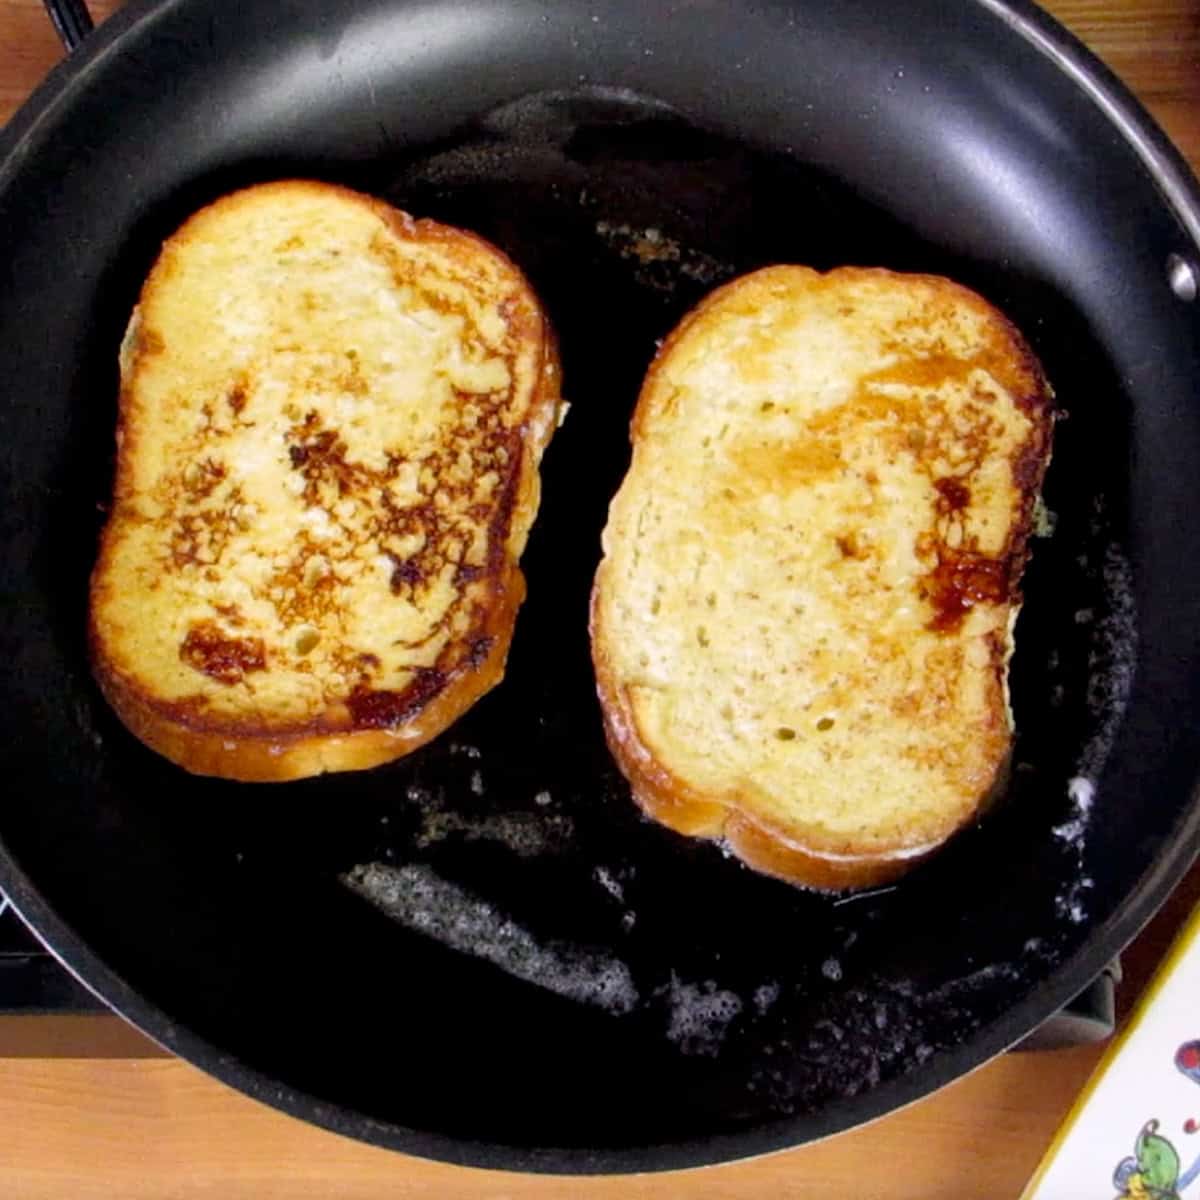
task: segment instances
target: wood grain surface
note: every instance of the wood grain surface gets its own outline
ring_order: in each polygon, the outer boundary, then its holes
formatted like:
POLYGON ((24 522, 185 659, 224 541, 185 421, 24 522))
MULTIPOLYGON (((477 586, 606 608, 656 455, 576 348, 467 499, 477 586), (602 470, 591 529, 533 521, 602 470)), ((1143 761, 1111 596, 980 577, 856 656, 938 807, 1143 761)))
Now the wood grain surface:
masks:
MULTIPOLYGON (((115 1017, 0 1018, 0 1200, 170 1198, 174 1200, 271 1200, 276 1197, 396 1198, 471 1197, 492 1200, 556 1197, 608 1198, 677 1197, 681 1200, 737 1200, 744 1197, 851 1197, 877 1200, 1014 1200, 1063 1116, 1099 1058, 1102 1047, 1007 1054, 922 1102, 867 1126, 812 1146, 745 1163, 669 1175, 572 1180, 465 1170, 380 1151, 309 1127, 235 1093, 189 1066, 158 1054, 115 1017)), ((1053 0, 1046 7, 1090 46, 1141 99, 1194 166, 1200 166, 1200 0, 1053 0)), ((62 56, 39 0, 0 0, 0 121, 4 121, 62 56)), ((1124 956, 1126 977, 1118 998, 1122 1017, 1140 991, 1187 912, 1200 900, 1200 869, 1194 870, 1124 956)), ((101 20, 120 6, 115 0, 93 0, 93 12, 101 20)))

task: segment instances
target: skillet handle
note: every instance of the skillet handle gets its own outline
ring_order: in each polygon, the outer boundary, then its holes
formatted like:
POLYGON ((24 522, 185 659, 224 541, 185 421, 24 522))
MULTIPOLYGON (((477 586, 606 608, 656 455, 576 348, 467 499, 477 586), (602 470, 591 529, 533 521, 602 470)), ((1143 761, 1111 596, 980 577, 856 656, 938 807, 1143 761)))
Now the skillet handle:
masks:
POLYGON ((94 28, 94 24, 84 0, 43 0, 44 5, 59 36, 68 52, 77 48, 94 28))
POLYGON ((1040 1050, 1095 1043, 1105 1040, 1113 1034, 1116 1024, 1116 987, 1122 980, 1122 971, 1119 959, 1114 959, 1088 987, 1070 1003, 1025 1038, 1015 1049, 1020 1050, 1040 1050))

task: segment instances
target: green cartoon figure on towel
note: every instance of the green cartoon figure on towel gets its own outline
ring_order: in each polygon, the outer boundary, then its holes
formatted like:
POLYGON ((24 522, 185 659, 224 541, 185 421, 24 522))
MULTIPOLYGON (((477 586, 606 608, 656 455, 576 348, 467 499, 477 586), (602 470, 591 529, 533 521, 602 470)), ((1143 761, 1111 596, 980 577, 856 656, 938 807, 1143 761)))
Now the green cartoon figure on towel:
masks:
POLYGON ((1170 1141, 1158 1133, 1159 1121, 1149 1120, 1136 1138, 1133 1156, 1127 1157, 1118 1164, 1113 1176, 1113 1184, 1118 1190, 1117 1200, 1181 1200, 1181 1193, 1200 1172, 1200 1159, 1181 1176, 1180 1171, 1181 1162, 1178 1152, 1170 1141))
POLYGON ((1112 1182, 1119 1190, 1117 1200, 1179 1200, 1179 1181, 1180 1158, 1171 1142, 1157 1132, 1159 1121, 1151 1120, 1146 1123, 1136 1138, 1133 1156, 1125 1158, 1116 1168, 1112 1182))
MULTIPOLYGON (((1116 1200, 1182 1200, 1181 1194, 1200 1174, 1200 1157, 1184 1172, 1180 1174, 1181 1160, 1175 1146, 1158 1132, 1159 1120, 1150 1120, 1143 1126, 1135 1142, 1134 1155, 1125 1158, 1118 1165, 1113 1176, 1113 1186, 1119 1190, 1116 1200)), ((1185 1076, 1200 1084, 1200 1039, 1182 1043, 1174 1057, 1174 1066, 1185 1076)), ((1190 1135, 1200 1130, 1200 1124, 1190 1117, 1183 1125, 1183 1132, 1190 1135)))

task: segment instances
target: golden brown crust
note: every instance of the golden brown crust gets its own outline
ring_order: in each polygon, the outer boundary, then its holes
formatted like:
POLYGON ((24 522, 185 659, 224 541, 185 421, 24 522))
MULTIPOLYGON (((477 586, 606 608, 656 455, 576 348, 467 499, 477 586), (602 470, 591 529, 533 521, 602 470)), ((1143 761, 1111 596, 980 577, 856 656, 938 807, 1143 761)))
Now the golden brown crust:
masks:
MULTIPOLYGON (((980 758, 999 766, 977 781, 977 803, 947 815, 941 829, 925 829, 921 840, 897 838, 891 845, 876 839, 869 849, 812 828, 805 839, 767 816, 734 784, 720 794, 706 793, 671 771, 654 753, 639 726, 629 691, 610 657, 602 624, 600 596, 610 585, 608 556, 599 565, 591 596, 590 631, 595 674, 607 742, 640 807, 651 818, 685 835, 719 839, 750 867, 794 884, 824 890, 864 888, 889 883, 940 848, 972 816, 989 804, 1005 773, 1011 746, 1006 683, 1010 646, 1000 636, 986 639, 988 662, 983 683, 987 714, 976 735, 983 747, 980 758)), ((1038 361, 1014 325, 974 292, 938 276, 906 275, 905 280, 928 288, 945 298, 946 305, 975 310, 996 334, 967 366, 985 368, 1030 419, 1031 430, 1023 452, 1010 466, 1021 501, 1000 552, 973 555, 969 548, 942 543, 925 549, 935 554, 937 565, 925 583, 925 596, 935 612, 928 629, 950 633, 974 604, 1008 606, 1015 613, 1021 602, 1020 581, 1035 520, 1034 509, 1049 458, 1054 416, 1052 393, 1038 361)), ((664 340, 647 374, 629 426, 634 449, 650 432, 660 394, 671 390, 659 382, 684 340, 731 299, 753 301, 746 283, 785 282, 797 269, 781 266, 736 279, 709 294, 664 340)), ((884 269, 843 268, 812 278, 815 286, 836 287, 847 281, 895 279, 884 269)), ((964 505, 961 480, 931 480, 943 503, 943 519, 964 505)), ((803 474, 811 465, 797 456, 815 454, 821 447, 789 446, 782 451, 796 459, 795 472, 803 474)), ((768 475, 786 472, 792 464, 772 462, 761 467, 768 475)), ((926 381, 895 376, 895 382, 919 385, 926 381)), ((936 363, 939 372, 963 367, 936 363)), ((842 546, 842 553, 853 558, 854 546, 842 546)))
POLYGON ((783 830, 769 826, 726 801, 707 798, 657 760, 640 735, 624 690, 615 680, 595 623, 597 581, 592 594, 592 619, 590 627, 597 685, 607 745, 623 775, 630 783, 633 798, 648 817, 683 835, 721 840, 751 868, 782 880, 820 890, 843 890, 881 886, 899 877, 942 845, 943 838, 923 848, 904 847, 866 854, 813 845, 801 846, 783 830))
MULTIPOLYGON (((416 220, 375 199, 329 185, 300 180, 267 184, 225 197, 192 218, 171 241, 147 281, 137 312, 153 308, 158 290, 170 287, 175 270, 170 254, 191 225, 220 205, 256 204, 269 194, 331 196, 374 212, 399 237, 410 243, 435 243, 470 275, 484 264, 506 277, 513 290, 501 310, 507 346, 536 353, 536 375, 523 421, 506 436, 507 475, 502 477, 487 530, 487 561, 465 573, 473 617, 469 636, 451 638, 433 663, 397 692, 361 686, 304 722, 250 705, 240 713, 214 712, 203 696, 168 699, 133 667, 113 660, 111 619, 97 619, 103 603, 123 582, 114 578, 112 555, 122 521, 132 520, 135 471, 143 434, 133 409, 132 388, 139 365, 164 351, 158 331, 142 328, 135 315, 121 352, 122 380, 117 429, 117 461, 112 515, 104 530, 92 576, 89 633, 94 673, 105 696, 129 729, 146 744, 189 771, 245 781, 284 781, 318 773, 369 768, 409 753, 439 734, 502 678, 516 617, 526 587, 517 563, 539 503, 538 460, 554 432, 561 402, 559 361, 553 332, 528 282, 502 252, 476 235, 428 220, 416 220)), ((214 635, 212 645, 194 626, 179 656, 219 684, 230 684, 267 667, 260 646, 214 635)))
POLYGON ((112 671, 101 654, 93 654, 93 669, 101 691, 127 728, 148 746, 190 772, 248 782, 283 782, 323 773, 370 769, 415 751, 449 727, 480 698, 501 681, 517 612, 524 595, 523 578, 516 567, 504 592, 505 602, 494 607, 489 653, 481 663, 462 668, 400 724, 381 728, 357 728, 349 711, 331 712, 317 725, 301 728, 268 728, 245 721, 216 728, 206 727, 198 715, 161 703, 134 682, 112 671))
POLYGON ((729 812, 728 805, 706 798, 669 770, 654 756, 641 737, 625 690, 616 679, 609 659, 604 650, 597 621, 597 598, 601 583, 599 574, 592 590, 589 629, 593 651, 593 662, 607 745, 617 764, 631 785, 634 798, 647 815, 677 832, 693 836, 720 837, 729 812))

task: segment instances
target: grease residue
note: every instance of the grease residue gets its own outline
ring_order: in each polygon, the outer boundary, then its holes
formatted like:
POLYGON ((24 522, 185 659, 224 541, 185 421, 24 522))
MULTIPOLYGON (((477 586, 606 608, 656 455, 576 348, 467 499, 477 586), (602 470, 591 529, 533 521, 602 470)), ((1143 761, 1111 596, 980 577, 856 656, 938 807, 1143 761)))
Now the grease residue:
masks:
POLYGON ((376 862, 357 866, 340 878, 345 885, 405 927, 432 938, 453 950, 488 961, 512 976, 575 1001, 592 1005, 618 1015, 630 1012, 640 999, 627 965, 598 950, 555 942, 540 943, 531 933, 481 899, 420 863, 396 867, 376 862))
POLYGON ((692 983, 681 980, 673 972, 665 993, 669 1006, 667 1038, 686 1054, 716 1057, 730 1024, 743 1010, 742 1000, 734 992, 717 987, 716 981, 708 980, 701 983, 692 983))

